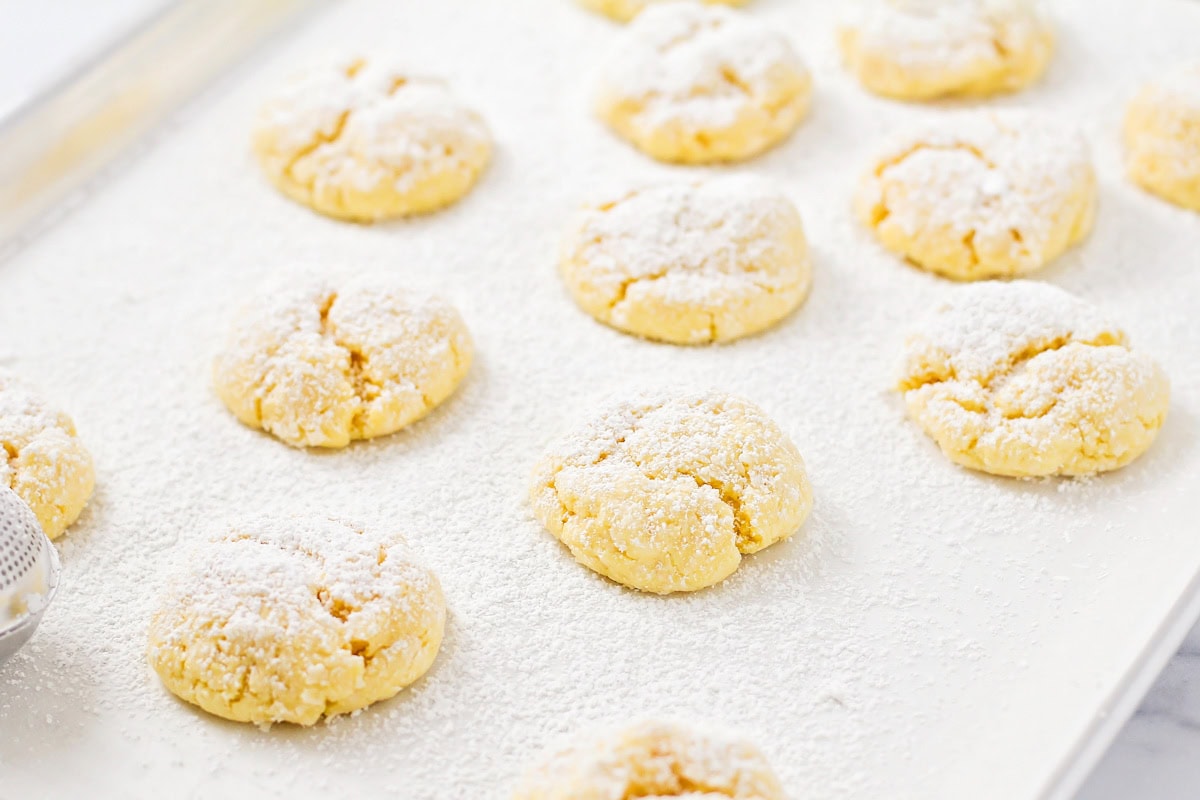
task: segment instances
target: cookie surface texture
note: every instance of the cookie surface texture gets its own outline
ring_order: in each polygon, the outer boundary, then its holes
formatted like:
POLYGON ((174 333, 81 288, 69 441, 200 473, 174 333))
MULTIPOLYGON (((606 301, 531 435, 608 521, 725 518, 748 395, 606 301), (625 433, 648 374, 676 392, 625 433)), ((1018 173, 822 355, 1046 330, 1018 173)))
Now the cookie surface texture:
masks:
POLYGON ((352 441, 390 434, 423 417, 454 392, 470 367, 472 342, 458 311, 437 296, 411 291, 389 273, 329 274, 298 272, 276 274, 240 309, 224 348, 214 361, 214 383, 218 395, 241 422, 262 429, 293 446, 340 448, 352 441))
POLYGON ((983 282, 954 289, 943 304, 907 339, 899 385, 911 418, 934 439, 945 454, 957 464, 997 475, 1023 477, 1087 475, 1116 469, 1133 461, 1150 447, 1166 418, 1170 391, 1166 375, 1150 357, 1130 349, 1127 334, 1096 307, 1056 287, 1035 281, 983 282))
POLYGON ((580 563, 620 584, 660 594, 701 589, 723 580, 737 568, 744 554, 754 553, 794 534, 812 509, 812 491, 799 451, 763 410, 738 397, 712 392, 680 396, 646 397, 618 405, 552 446, 534 471, 531 499, 534 514, 580 563))
POLYGON ((350 221, 369 222, 432 211, 453 203, 469 191, 491 158, 491 136, 481 117, 458 100, 442 81, 414 74, 374 57, 348 57, 316 65, 295 76, 262 108, 253 133, 253 149, 266 175, 283 194, 325 215, 350 221))
POLYGON ((310 725, 323 717, 349 713, 392 696, 427 672, 441 645, 446 612, 439 582, 432 572, 418 563, 401 536, 329 518, 311 517, 260 518, 235 524, 200 550, 165 592, 149 626, 148 660, 167 688, 182 699, 222 718, 265 725, 281 722, 310 725))
POLYGON ((560 271, 575 301, 597 320, 627 333, 674 344, 698 344, 733 340, 771 327, 800 306, 809 291, 811 276, 809 252, 800 215, 787 197, 762 179, 733 175, 691 183, 657 185, 610 197, 587 207, 579 214, 566 239, 560 261, 560 271))

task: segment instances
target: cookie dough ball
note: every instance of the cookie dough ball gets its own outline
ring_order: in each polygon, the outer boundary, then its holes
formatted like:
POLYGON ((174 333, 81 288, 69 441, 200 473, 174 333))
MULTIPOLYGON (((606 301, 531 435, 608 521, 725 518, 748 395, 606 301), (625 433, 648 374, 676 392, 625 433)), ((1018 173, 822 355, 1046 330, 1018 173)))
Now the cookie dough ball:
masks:
POLYGON ((1149 448, 1166 417, 1169 397, 1168 379, 1153 359, 1130 350, 1126 334, 1095 307, 1055 287, 1035 282, 984 282, 956 289, 924 325, 907 339, 900 386, 910 415, 956 464, 998 475, 1014 476, 1085 475, 1116 469, 1134 460, 1149 448))
POLYGON ((437 576, 417 562, 401 536, 324 517, 265 518, 237 524, 202 548, 168 587, 149 625, 148 660, 167 688, 180 698, 222 718, 265 725, 284 721, 309 726, 322 717, 348 713, 393 696, 425 673, 434 660, 442 640, 446 611, 437 576))
POLYGON ((811 279, 810 259, 801 219, 793 204, 768 182, 743 176, 725 176, 698 182, 667 184, 629 192, 584 208, 567 237, 559 268, 576 302, 598 320, 625 332, 678 345, 732 340, 768 328, 793 311, 807 296, 811 279))
POLYGON ((648 721, 588 738, 547 755, 541 763, 526 774, 513 796, 514 800, 612 800, 616 798, 736 798, 740 800, 786 800, 787 796, 763 754, 752 743, 723 734, 666 722, 648 721))
POLYGON ((859 216, 875 233, 883 245, 923 269, 960 280, 1022 275, 1045 265, 1088 234, 1095 216, 1096 180, 1083 136, 1027 112, 966 112, 896 138, 861 181, 855 204, 859 216))
POLYGON ((742 160, 762 152, 786 138, 808 111, 812 83, 807 69, 784 36, 746 14, 721 6, 704 6, 696 3, 672 2, 652 6, 634 20, 602 66, 596 101, 597 115, 617 133, 654 158, 678 163, 710 163, 742 160))
MULTIPOLYGON (((676 0, 578 0, 585 6, 620 21, 627 21, 635 17, 649 6, 656 3, 676 0)), ((736 6, 744 5, 748 0, 702 0, 703 2, 736 6)))
POLYGON ((1177 68, 1144 87, 1129 106, 1125 126, 1128 171, 1132 180, 1149 191, 1185 208, 1200 212, 1200 61, 1177 68))
POLYGON ((740 398, 716 392, 678 397, 649 397, 621 404, 554 445, 535 469, 531 497, 534 514, 583 565, 623 585, 659 594, 700 589, 722 581, 737 568, 743 554, 754 553, 794 534, 812 507, 812 492, 800 454, 793 443, 761 409, 740 398))
POLYGON ((265 430, 292 446, 343 447, 350 442, 392 433, 421 418, 452 394, 467 372, 472 359, 472 341, 456 309, 439 298, 407 290, 396 278, 382 272, 338 277, 305 273, 278 275, 242 308, 224 349, 215 360, 214 381, 218 395, 242 423, 265 430))
POLYGON ((10 487, 33 511, 49 539, 57 538, 80 516, 93 491, 95 479, 91 456, 77 437, 73 421, 67 414, 51 406, 30 386, 10 372, 0 370, 0 486, 10 487))
POLYGON ((839 42, 845 63, 867 90, 883 96, 909 100, 922 100, 948 96, 983 96, 1018 90, 1036 81, 1043 73, 1053 52, 1054 31, 1038 0, 860 0, 839 29, 839 42))
POLYGON ((286 195, 328 216, 367 223, 434 210, 452 204, 470 189, 490 159, 490 134, 479 116, 456 99, 441 81, 414 75, 391 64, 362 57, 316 66, 295 77, 261 112, 252 138, 256 154, 269 179, 286 195))

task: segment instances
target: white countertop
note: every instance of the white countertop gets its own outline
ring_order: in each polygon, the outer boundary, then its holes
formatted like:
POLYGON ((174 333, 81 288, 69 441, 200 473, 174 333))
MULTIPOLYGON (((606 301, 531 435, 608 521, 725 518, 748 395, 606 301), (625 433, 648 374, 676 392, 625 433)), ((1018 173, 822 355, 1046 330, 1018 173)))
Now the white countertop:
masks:
MULTIPOLYGON (((1171 800, 1200 797, 1200 625, 1196 625, 1079 794, 1079 800, 1125 800, 1132 797, 1171 800)), ((107 0, 103 5, 86 0, 57 0, 39 5, 20 0, 0 0, 0 118, 54 81, 167 0, 107 0)))

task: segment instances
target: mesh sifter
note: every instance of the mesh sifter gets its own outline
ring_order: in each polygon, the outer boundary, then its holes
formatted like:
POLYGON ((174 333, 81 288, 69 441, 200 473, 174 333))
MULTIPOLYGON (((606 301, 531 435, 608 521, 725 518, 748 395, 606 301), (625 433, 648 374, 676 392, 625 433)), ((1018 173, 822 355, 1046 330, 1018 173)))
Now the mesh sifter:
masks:
POLYGON ((57 552, 44 533, 30 508, 9 488, 0 488, 0 664, 14 655, 33 633, 57 588, 60 570, 57 552))

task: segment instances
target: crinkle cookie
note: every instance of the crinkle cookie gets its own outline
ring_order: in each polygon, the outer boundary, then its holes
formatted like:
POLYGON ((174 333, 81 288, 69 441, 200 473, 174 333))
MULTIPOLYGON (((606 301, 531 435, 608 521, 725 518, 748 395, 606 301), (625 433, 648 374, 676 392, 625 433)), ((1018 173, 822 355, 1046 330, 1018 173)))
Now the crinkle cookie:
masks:
POLYGON ((355 57, 313 67, 295 77, 262 109, 253 136, 254 150, 269 179, 286 195, 328 216, 367 223, 435 210, 453 203, 470 189, 490 159, 491 137, 481 118, 455 98, 442 81, 412 74, 377 58, 355 57))
MULTIPOLYGON (((582 5, 619 21, 627 21, 635 17, 651 5, 662 2, 676 2, 680 0, 578 0, 582 5)), ((700 0, 701 2, 734 6, 744 5, 749 0, 700 0)))
POLYGON ((1039 0, 860 0, 851 10, 839 31, 839 41, 845 63, 866 89, 877 94, 898 99, 921 100, 947 96, 983 96, 1019 90, 1037 80, 1044 72, 1054 49, 1054 30, 1039 0))
POLYGON ((562 276, 578 304, 598 320, 625 332, 675 344, 696 344, 731 340, 767 329, 792 312, 807 296, 811 279, 810 259, 801 219, 793 204, 780 191, 761 179, 732 175, 694 182, 650 186, 590 205, 579 215, 566 240, 560 263, 562 276))
POLYGON ((149 625, 148 660, 169 691, 219 717, 264 725, 283 721, 309 726, 323 717, 352 712, 396 694, 424 674, 434 661, 442 639, 446 610, 437 576, 417 562, 401 536, 330 518, 310 517, 262 518, 239 523, 201 549, 166 590, 149 625))
POLYGON ((269 281, 241 310, 223 351, 214 360, 214 382, 218 395, 242 423, 264 430, 293 446, 343 447, 353 440, 387 435, 421 418, 452 394, 467 372, 472 358, 472 341, 458 312, 442 299, 406 289, 399 280, 384 272, 330 277, 313 273, 284 273, 269 281))
POLYGON ((535 515, 570 551, 581 564, 623 585, 659 594, 701 589, 723 580, 737 568, 744 554, 756 552, 794 534, 812 509, 812 492, 801 456, 792 442, 762 410, 742 398, 713 392, 680 396, 648 397, 620 404, 552 446, 534 471, 531 500, 535 515))
POLYGON ((1150 447, 1167 416, 1169 381, 1154 360, 1130 349, 1126 334, 1100 310, 1058 288, 1038 282, 984 282, 955 289, 929 319, 907 339, 899 387, 911 416, 955 463, 993 474, 1011 476, 1085 475, 1116 469, 1133 461, 1150 447))
POLYGON ((93 492, 95 480, 92 458, 77 436, 73 421, 67 414, 49 405, 33 388, 8 371, 0 370, 0 456, 0 486, 10 487, 30 506, 47 536, 52 539, 61 535, 81 514, 93 492))
POLYGON ((1200 61, 1176 68, 1145 86, 1130 104, 1125 121, 1125 135, 1128 173, 1132 180, 1149 191, 1185 208, 1200 212, 1200 61))
POLYGON ((666 162, 701 163, 736 161, 751 157, 786 139, 807 112, 811 91, 810 73, 785 36, 752 17, 727 7, 677 2, 654 5, 639 15, 619 37, 618 43, 601 66, 596 101, 597 115, 616 132, 649 155, 666 162))
POLYGON ((629 798, 691 798, 695 800, 734 798, 741 800, 786 800, 787 795, 763 754, 749 742, 718 733, 668 722, 644 721, 620 730, 606 731, 547 754, 541 763, 527 772, 513 796, 513 800, 623 800, 629 798))
POLYGON ((959 280, 1016 276, 1041 268, 1089 233, 1095 216, 1096 181, 1086 142, 1078 132, 1058 126, 1029 112, 963 112, 896 137, 861 180, 856 199, 857 214, 886 247, 923 269, 959 280))

